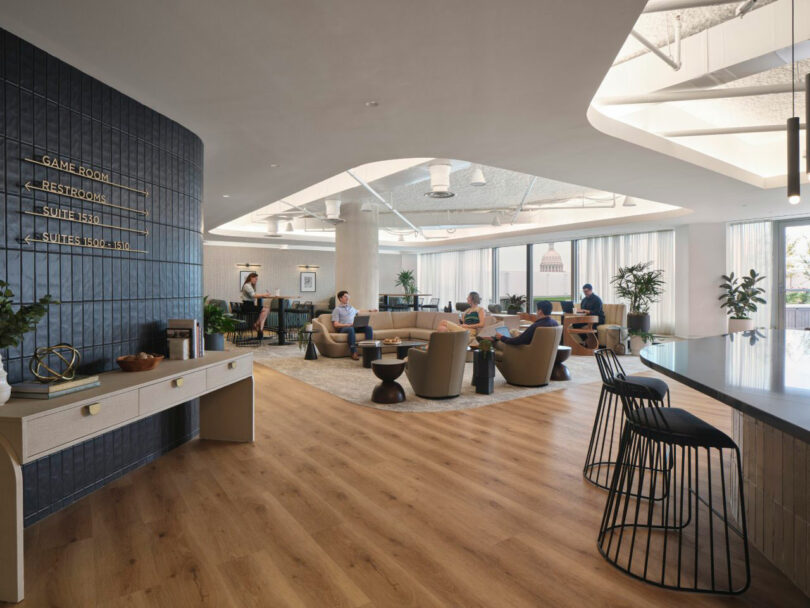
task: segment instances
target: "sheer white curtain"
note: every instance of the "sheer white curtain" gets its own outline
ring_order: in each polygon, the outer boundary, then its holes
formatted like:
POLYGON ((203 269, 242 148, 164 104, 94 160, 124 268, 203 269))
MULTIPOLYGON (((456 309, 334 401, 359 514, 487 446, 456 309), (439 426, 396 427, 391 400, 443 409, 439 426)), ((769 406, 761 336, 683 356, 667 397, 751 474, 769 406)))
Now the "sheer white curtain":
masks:
POLYGON ((592 283, 595 293, 601 297, 604 303, 620 303, 611 281, 619 267, 638 263, 651 261, 654 268, 663 270, 664 292, 659 302, 655 303, 650 307, 651 331, 663 334, 673 334, 675 330, 675 299, 674 286, 675 264, 675 246, 674 231, 664 231, 600 237, 577 240, 577 289, 586 283, 592 283))
POLYGON ((480 294, 483 306, 491 301, 492 275, 492 249, 480 249, 426 254, 419 254, 417 262, 417 283, 420 291, 440 298, 440 306, 444 306, 449 302, 465 301, 469 291, 476 291, 480 294))
POLYGON ((752 268, 767 277, 760 284, 766 291, 765 298, 769 304, 759 306, 757 312, 752 316, 756 327, 772 327, 772 316, 771 302, 773 298, 771 274, 773 270, 774 251, 773 246, 773 223, 768 221, 731 224, 727 227, 726 249, 726 260, 727 272, 733 272, 737 275, 748 274, 752 268))

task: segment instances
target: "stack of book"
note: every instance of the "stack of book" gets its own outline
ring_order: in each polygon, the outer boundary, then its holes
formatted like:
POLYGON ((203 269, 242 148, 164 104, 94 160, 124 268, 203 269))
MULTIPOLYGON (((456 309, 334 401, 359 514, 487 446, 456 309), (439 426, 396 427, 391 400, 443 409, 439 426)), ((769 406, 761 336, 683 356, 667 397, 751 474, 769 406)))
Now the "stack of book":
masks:
POLYGON ((200 323, 195 319, 170 319, 167 324, 167 338, 185 338, 189 340, 189 359, 200 358, 204 356, 204 343, 202 329, 200 323))
POLYGON ((99 377, 96 374, 91 376, 78 376, 72 380, 57 381, 49 383, 32 382, 12 385, 12 396, 18 398, 41 399, 51 399, 71 393, 95 387, 100 385, 99 377))

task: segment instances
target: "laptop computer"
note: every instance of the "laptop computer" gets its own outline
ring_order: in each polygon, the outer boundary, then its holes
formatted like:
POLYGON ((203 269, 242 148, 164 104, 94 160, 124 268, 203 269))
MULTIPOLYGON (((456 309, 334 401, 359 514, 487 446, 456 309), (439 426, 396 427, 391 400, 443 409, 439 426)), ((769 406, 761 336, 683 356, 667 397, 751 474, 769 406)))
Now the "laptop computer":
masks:
POLYGON ((510 338, 511 336, 510 330, 506 327, 502 326, 501 327, 497 327, 495 331, 500 335, 503 337, 510 338))
POLYGON ((567 314, 572 314, 574 311, 574 302, 572 301, 562 301, 561 304, 562 311, 567 314))
POLYGON ((353 328, 363 328, 368 326, 370 318, 370 315, 361 315, 359 314, 355 316, 353 324, 353 328))

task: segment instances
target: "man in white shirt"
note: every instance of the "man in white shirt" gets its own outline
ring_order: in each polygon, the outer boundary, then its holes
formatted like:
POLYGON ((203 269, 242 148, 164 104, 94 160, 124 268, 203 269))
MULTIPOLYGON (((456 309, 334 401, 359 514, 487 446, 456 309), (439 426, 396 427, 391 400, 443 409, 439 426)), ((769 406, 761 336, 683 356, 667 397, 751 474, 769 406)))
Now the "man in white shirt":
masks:
MULTIPOLYGON (((348 291, 342 290, 337 293, 338 304, 332 312, 332 321, 335 328, 341 333, 346 333, 352 359, 357 361, 359 357, 357 352, 356 341, 356 329, 353 324, 358 311, 348 303, 350 298, 348 291)), ((369 326, 361 328, 356 328, 363 331, 367 340, 373 339, 373 329, 369 326)))

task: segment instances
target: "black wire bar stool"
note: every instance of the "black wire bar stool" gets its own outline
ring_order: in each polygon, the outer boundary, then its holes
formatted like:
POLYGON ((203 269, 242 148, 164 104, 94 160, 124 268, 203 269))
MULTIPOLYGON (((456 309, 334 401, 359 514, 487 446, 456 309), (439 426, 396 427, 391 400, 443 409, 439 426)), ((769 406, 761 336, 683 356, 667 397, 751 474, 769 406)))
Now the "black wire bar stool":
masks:
POLYGON ((620 398, 614 382, 617 378, 629 381, 646 396, 648 388, 655 396, 654 404, 670 407, 670 397, 668 385, 660 379, 641 376, 627 376, 616 354, 609 348, 595 350, 594 355, 603 381, 583 471, 584 478, 596 486, 608 490, 611 474, 616 463, 619 441, 624 423, 624 416, 620 398))
POLYGON ((657 396, 650 390, 645 397, 639 397, 638 388, 623 380, 616 379, 615 384, 619 394, 626 419, 598 537, 598 549, 608 562, 629 575, 648 583, 674 590, 723 594, 740 594, 750 585, 750 569, 740 453, 734 441, 723 432, 683 409, 650 405, 657 396), (739 520, 734 521, 729 480, 738 493, 739 520), (644 497, 660 495, 662 500, 649 500, 644 497))

